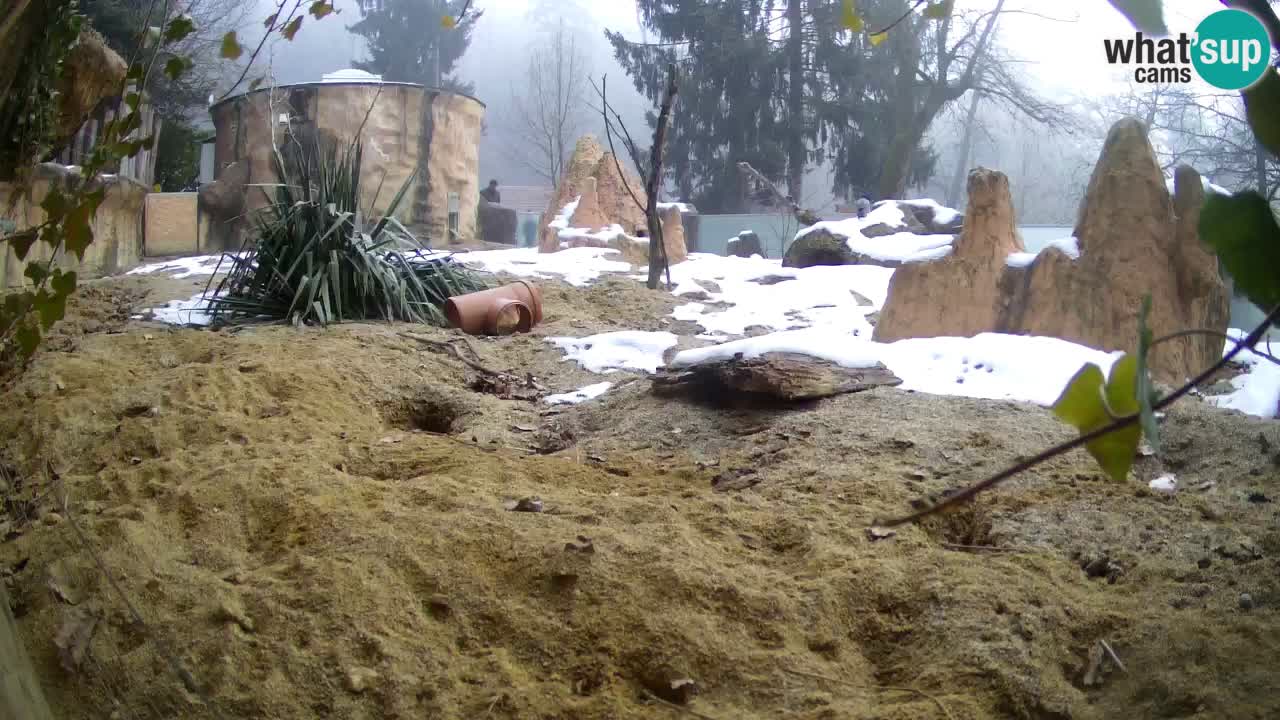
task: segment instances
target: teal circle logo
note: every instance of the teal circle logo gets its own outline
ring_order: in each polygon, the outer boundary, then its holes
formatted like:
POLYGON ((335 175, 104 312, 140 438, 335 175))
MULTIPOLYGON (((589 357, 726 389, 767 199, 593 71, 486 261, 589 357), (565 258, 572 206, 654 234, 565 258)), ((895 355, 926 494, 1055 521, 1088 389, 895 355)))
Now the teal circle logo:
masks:
POLYGON ((1208 83, 1218 88, 1232 91, 1245 89, 1259 81, 1270 66, 1271 44, 1265 27, 1261 21, 1245 10, 1227 9, 1212 13, 1198 25, 1192 61, 1199 75, 1208 83))

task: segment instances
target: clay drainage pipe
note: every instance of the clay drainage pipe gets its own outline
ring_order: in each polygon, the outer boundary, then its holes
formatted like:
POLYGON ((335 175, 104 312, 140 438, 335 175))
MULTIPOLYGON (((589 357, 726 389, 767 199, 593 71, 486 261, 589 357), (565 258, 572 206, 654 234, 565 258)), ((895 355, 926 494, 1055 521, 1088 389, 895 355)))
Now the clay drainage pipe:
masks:
POLYGON ((444 311, 451 326, 470 334, 506 335, 515 332, 527 332, 541 320, 541 294, 535 286, 522 281, 492 289, 449 298, 445 304, 444 311))

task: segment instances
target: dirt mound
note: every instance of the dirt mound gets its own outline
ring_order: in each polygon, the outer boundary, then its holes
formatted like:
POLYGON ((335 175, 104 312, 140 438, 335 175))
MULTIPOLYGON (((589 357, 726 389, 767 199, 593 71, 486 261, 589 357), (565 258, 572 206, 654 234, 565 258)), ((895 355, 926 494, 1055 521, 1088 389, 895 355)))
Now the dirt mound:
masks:
MULTIPOLYGON (((24 639, 60 718, 143 717, 398 718, 678 718, 657 696, 712 718, 959 718, 1270 717, 1280 708, 1275 615, 1280 604, 1280 542, 1275 505, 1280 428, 1188 403, 1165 420, 1165 460, 1142 459, 1136 482, 1108 483, 1083 454, 1062 458, 953 515, 876 540, 866 526, 1069 435, 1040 407, 912 394, 888 388, 793 406, 726 405, 724 398, 660 398, 626 372, 609 376, 619 386, 596 401, 565 409, 471 391, 467 367, 399 335, 402 326, 352 324, 319 331, 269 327, 219 333, 139 327, 79 337, 73 352, 44 352, 5 395, 0 456, 33 499, 20 533, 0 546, 24 639), (135 624, 79 544, 40 476, 46 459, 59 471, 75 517, 147 622, 135 624), (98 617, 88 660, 72 673, 61 667, 54 637, 74 617, 98 617), (1111 645, 1130 671, 1107 670, 1098 686, 1083 683, 1099 639, 1111 645), (156 649, 154 636, 164 637, 199 684, 198 695, 183 690, 156 649), (1165 470, 1177 472, 1184 490, 1171 498, 1147 492, 1145 480, 1165 470), (543 512, 512 512, 516 499, 537 497, 543 512)), ((615 284, 585 291, 547 284, 545 335, 587 334, 644 316, 657 329, 672 299, 615 284)), ((537 336, 472 340, 493 369, 526 371, 557 392, 598 381, 537 336)))

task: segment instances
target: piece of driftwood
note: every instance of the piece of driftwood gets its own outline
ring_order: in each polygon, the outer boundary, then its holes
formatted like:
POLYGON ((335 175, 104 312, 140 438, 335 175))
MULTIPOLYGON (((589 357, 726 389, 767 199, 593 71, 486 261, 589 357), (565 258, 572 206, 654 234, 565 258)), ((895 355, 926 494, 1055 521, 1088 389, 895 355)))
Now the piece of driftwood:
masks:
POLYGON ((655 388, 700 387, 706 390, 736 392, 770 396, 789 401, 812 399, 867 390, 877 387, 899 385, 903 381, 882 365, 866 368, 846 368, 812 356, 790 353, 769 353, 753 358, 735 357, 694 366, 666 369, 653 377, 655 388))

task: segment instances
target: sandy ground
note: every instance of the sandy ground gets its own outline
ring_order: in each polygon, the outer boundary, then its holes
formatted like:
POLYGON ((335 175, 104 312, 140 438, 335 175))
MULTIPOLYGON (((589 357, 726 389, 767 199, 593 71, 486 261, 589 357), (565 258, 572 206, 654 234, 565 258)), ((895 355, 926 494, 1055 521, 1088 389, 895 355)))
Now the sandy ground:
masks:
MULTIPOLYGON (((0 420, 0 463, 11 478, 0 559, 23 634, 59 718, 876 718, 1268 718, 1280 715, 1280 574, 1280 426, 1186 401, 1164 420, 1164 459, 1143 458, 1128 483, 1108 482, 1082 452, 1053 461, 959 511, 877 540, 867 525, 971 481, 1071 434, 1042 407, 922 395, 887 388, 789 407, 737 399, 655 395, 644 377, 616 372, 617 388, 596 401, 562 409, 474 390, 476 374, 454 358, 400 335, 406 329, 447 341, 448 331, 373 324, 210 332, 128 320, 137 309, 194 293, 193 282, 132 277, 93 283, 72 302, 71 316, 28 370, 5 385, 0 420), (145 620, 135 622, 76 537, 68 509, 145 620), (86 658, 69 670, 59 661, 59 630, 93 627, 86 658), (1184 488, 1172 498, 1149 491, 1146 480, 1170 470, 1184 488), (177 682, 158 645, 167 645, 197 683, 193 693, 177 682), (1102 639, 1128 670, 1109 661, 1085 684, 1102 639), (510 511, 515 500, 539 497, 542 513, 510 511)), ((696 331, 662 319, 676 301, 624 279, 581 290, 545 281, 546 322, 530 336, 472 340, 485 366, 531 374, 550 391, 565 392, 603 379, 567 362, 543 337, 625 329, 696 331)))

